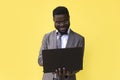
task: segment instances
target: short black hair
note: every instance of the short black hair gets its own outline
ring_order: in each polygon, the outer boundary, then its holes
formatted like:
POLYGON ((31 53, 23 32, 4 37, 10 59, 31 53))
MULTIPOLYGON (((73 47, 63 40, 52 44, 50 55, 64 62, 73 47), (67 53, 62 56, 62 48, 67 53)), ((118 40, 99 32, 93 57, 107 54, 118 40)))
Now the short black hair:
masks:
POLYGON ((53 11, 53 18, 55 14, 56 15, 64 14, 68 15, 69 18, 69 12, 67 8, 63 6, 60 6, 56 7, 53 11))

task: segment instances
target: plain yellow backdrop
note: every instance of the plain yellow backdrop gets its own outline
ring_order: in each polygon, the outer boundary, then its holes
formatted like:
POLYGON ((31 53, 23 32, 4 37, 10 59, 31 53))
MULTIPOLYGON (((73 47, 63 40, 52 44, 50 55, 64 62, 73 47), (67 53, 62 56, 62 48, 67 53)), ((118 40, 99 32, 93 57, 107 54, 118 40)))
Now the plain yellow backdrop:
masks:
POLYGON ((77 73, 77 80, 120 80, 120 48, 119 50, 120 40, 120 1, 118 0, 1 0, 0 3, 0 80, 42 80, 43 70, 43 68, 38 65, 37 61, 40 47, 42 39, 44 34, 53 30, 54 30, 53 22, 52 17, 52 10, 57 6, 61 5, 65 6, 69 9, 70 13, 71 21, 71 29, 82 35, 85 37, 85 42, 84 65, 84 69, 81 71, 77 73))

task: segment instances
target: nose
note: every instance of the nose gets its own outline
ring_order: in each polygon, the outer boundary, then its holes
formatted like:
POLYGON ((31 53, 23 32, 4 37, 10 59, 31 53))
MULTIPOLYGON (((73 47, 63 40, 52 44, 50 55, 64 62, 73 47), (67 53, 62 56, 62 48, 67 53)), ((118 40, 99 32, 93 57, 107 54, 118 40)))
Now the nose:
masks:
POLYGON ((64 26, 64 23, 60 23, 60 26, 64 26))

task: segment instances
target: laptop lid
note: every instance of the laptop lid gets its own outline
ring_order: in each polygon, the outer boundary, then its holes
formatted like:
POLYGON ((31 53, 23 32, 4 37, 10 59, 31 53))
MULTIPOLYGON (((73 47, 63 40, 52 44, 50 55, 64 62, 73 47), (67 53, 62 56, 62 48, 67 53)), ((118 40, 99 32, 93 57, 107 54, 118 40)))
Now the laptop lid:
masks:
POLYGON ((65 67, 67 70, 73 72, 71 71, 82 70, 83 66, 83 49, 82 47, 78 47, 76 48, 69 48, 55 49, 50 49, 44 50, 42 51, 43 59, 43 71, 44 73, 55 72, 56 69, 65 67))

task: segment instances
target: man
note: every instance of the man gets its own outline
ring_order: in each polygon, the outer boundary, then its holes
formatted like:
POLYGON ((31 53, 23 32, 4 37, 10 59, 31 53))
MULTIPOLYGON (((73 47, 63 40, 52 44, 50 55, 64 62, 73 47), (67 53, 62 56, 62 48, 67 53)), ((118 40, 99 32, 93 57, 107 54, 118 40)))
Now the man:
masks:
MULTIPOLYGON (((42 50, 46 49, 50 49, 65 48, 69 48, 82 47, 84 50, 84 37, 74 32, 69 28, 70 24, 70 17, 69 12, 67 8, 63 6, 60 6, 56 7, 53 11, 53 17, 54 25, 56 29, 56 30, 53 31, 47 34, 46 33, 43 39, 42 44, 39 55, 38 62, 40 66, 43 66, 42 51, 42 50), (59 39, 61 40, 59 43, 59 39)), ((57 70, 56 68, 55 73, 44 73, 43 78, 43 80, 76 80, 76 78, 75 73, 79 71, 70 72, 66 70, 68 69, 64 68, 62 69, 60 68, 58 69, 57 70), (64 72, 61 72, 62 71, 64 72)))

